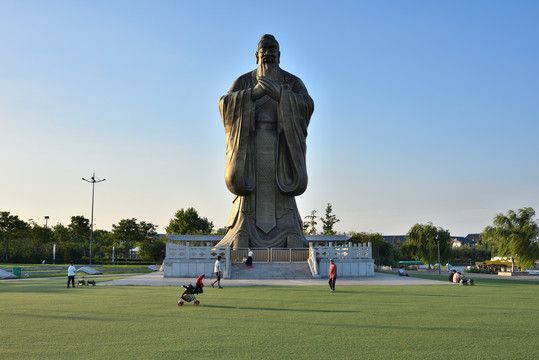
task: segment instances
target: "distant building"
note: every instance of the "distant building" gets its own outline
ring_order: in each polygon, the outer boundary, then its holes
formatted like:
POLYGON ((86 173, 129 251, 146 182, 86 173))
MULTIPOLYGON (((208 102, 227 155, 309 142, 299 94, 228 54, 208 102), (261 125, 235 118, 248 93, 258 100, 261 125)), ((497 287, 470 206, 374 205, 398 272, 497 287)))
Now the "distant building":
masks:
POLYGON ((466 237, 457 237, 451 236, 452 246, 453 248, 468 247, 475 248, 476 244, 476 241, 469 239, 466 237))
MULTIPOLYGON (((450 236, 452 247, 470 247, 475 248, 476 245, 481 238, 481 234, 469 234, 465 237, 454 236, 450 236)), ((407 239, 405 235, 382 235, 385 241, 394 245, 398 249, 402 247, 405 243, 407 239)))
POLYGON ((480 242, 482 239, 482 238, 480 233, 474 233, 472 234, 468 234, 466 237, 466 239, 472 240, 476 242, 476 244, 480 242))
POLYGON ((406 235, 382 235, 382 236, 386 242, 387 242, 394 245, 397 249, 401 248, 406 241, 406 235))

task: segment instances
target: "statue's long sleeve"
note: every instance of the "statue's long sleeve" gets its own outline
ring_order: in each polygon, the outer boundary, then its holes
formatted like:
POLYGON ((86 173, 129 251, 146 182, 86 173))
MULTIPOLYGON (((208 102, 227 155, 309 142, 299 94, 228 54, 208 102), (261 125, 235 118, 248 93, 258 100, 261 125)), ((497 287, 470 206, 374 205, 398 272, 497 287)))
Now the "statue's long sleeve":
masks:
POLYGON ((308 179, 306 167, 306 146, 307 128, 312 113, 314 109, 314 103, 308 94, 297 94, 291 91, 283 90, 278 108, 280 140, 279 143, 277 181, 279 187, 282 192, 288 195, 294 196, 302 194, 306 190, 308 179))
POLYGON ((225 181, 228 188, 233 194, 244 196, 253 191, 254 187, 254 172, 251 146, 252 141, 251 137, 254 130, 254 104, 251 98, 251 90, 239 90, 241 91, 232 92, 222 97, 219 103, 221 115, 225 129, 226 139, 226 156, 225 181))

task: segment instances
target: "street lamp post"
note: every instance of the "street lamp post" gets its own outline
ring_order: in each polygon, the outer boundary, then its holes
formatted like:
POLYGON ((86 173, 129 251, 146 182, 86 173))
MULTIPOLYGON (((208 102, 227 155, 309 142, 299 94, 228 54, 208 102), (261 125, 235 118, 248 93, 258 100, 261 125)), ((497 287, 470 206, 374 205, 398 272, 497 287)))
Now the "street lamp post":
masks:
MULTIPOLYGON (((45 222, 46 220, 45 224, 45 228, 48 228, 48 221, 50 217, 47 214, 45 217, 44 215, 45 222)), ((53 244, 53 264, 55 264, 55 250, 56 244, 53 244)))
POLYGON ((92 201, 91 220, 91 224, 90 244, 89 263, 91 266, 92 262, 92 251, 93 231, 93 223, 94 203, 94 196, 95 184, 101 182, 105 181, 107 179, 96 180, 95 173, 95 171, 90 179, 90 180, 83 178, 81 179, 89 183, 92 183, 92 201))
POLYGON ((437 246, 438 250, 438 275, 440 275, 441 266, 440 259, 440 244, 439 235, 436 235, 437 246))

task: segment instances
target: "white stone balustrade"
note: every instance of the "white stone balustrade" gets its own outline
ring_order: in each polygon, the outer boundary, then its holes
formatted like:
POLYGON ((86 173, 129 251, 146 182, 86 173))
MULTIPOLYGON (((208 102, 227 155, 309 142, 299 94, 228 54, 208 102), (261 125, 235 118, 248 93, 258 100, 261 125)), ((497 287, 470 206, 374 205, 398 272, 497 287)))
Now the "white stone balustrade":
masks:
POLYGON ((164 262, 164 277, 197 277, 202 274, 204 274, 209 277, 214 276, 214 265, 218 255, 222 256, 221 264, 222 268, 222 273, 224 278, 230 278, 230 247, 214 247, 215 242, 211 241, 202 242, 198 241, 196 246, 192 246, 190 241, 173 241, 166 244, 166 258, 164 262))
POLYGON ((329 260, 332 259, 337 264, 338 277, 347 277, 374 276, 374 261, 372 258, 372 243, 354 244, 350 242, 346 243, 332 243, 334 242, 325 243, 309 242, 309 265, 314 277, 327 277, 329 274, 329 260))
MULTIPOLYGON (((190 277, 195 278, 204 273, 208 277, 214 276, 214 264, 218 256, 222 256, 221 264, 224 278, 231 278, 231 247, 215 247, 216 241, 212 239, 205 240, 200 236, 193 237, 194 241, 188 241, 189 237, 185 236, 181 239, 172 239, 166 245, 166 258, 164 262, 164 277, 190 277)), ((307 260, 309 267, 314 278, 327 277, 329 272, 329 260, 333 259, 337 265, 338 277, 374 276, 374 262, 372 258, 372 243, 355 244, 345 241, 339 242, 309 241, 309 256, 307 260)))

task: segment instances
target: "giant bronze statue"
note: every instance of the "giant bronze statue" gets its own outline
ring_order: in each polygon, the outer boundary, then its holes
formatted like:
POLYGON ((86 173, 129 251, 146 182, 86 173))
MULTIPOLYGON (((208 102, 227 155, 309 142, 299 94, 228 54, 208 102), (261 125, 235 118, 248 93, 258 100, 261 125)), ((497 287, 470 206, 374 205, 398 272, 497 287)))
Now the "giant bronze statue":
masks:
POLYGON ((302 222, 294 197, 301 194, 306 190, 308 180, 306 166, 306 144, 307 128, 314 108, 314 104, 301 79, 279 68, 280 53, 278 41, 271 35, 263 35, 255 53, 258 68, 241 76, 232 84, 228 93, 220 99, 219 107, 226 134, 226 158, 225 179, 227 187, 235 196, 226 234, 218 246, 230 245, 234 247, 302 247, 307 244, 302 232, 302 222))

